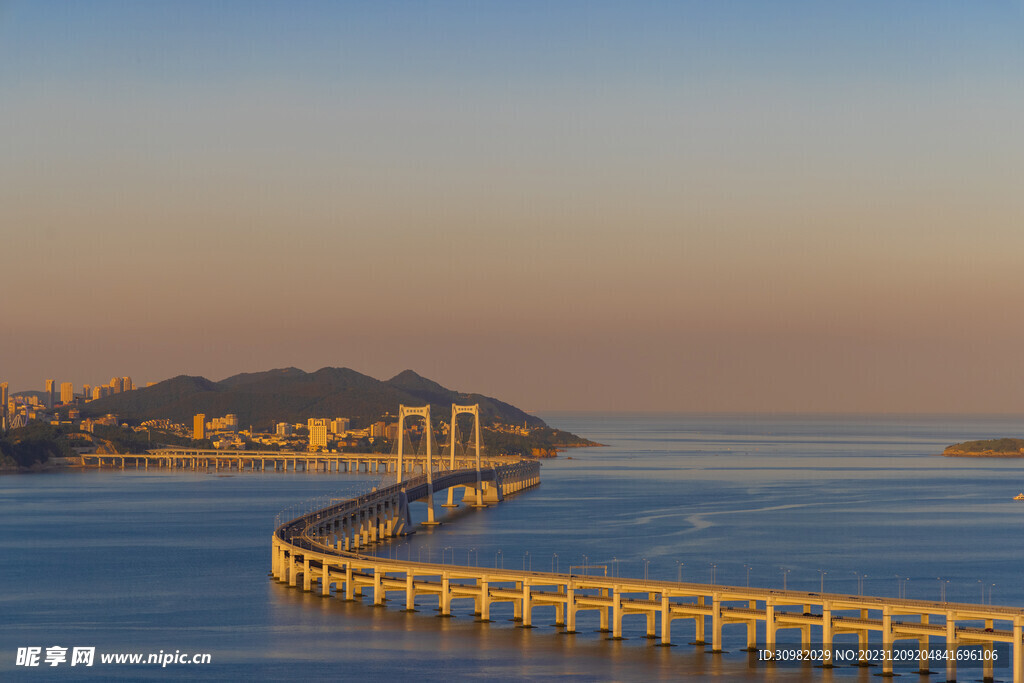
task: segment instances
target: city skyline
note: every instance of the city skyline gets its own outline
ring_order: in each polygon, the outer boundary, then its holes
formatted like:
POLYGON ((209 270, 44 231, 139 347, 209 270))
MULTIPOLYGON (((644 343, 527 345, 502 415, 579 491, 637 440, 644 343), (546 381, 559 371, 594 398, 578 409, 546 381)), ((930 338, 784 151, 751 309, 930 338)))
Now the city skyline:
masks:
POLYGON ((530 410, 1017 412, 1024 410, 1024 363, 1014 346, 1024 326, 1013 313, 1024 287, 1015 270, 1024 250, 1021 111, 1024 13, 1020 3, 791 3, 483 4, 444 2, 392 7, 311 2, 298 5, 98 2, 41 6, 17 1, 0 7, 0 91, 6 153, 0 157, 0 197, 7 227, 0 265, 5 283, 0 378, 14 392, 125 375, 159 381, 184 373, 213 379, 281 367, 347 367, 382 380, 409 368, 454 389, 479 391, 530 410))

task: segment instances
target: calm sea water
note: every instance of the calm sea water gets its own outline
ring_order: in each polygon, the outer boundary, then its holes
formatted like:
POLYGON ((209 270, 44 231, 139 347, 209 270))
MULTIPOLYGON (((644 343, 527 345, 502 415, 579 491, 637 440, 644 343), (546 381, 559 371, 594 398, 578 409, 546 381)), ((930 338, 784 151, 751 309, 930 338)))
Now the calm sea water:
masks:
MULTIPOLYGON (((270 535, 279 511, 309 498, 352 495, 375 483, 364 477, 293 474, 218 475, 127 470, 0 476, 0 679, 82 677, 260 679, 437 679, 468 675, 510 680, 562 677, 584 680, 873 680, 869 670, 778 669, 769 675, 742 652, 743 627, 725 627, 725 655, 711 655, 689 645, 693 626, 678 621, 672 629, 676 648, 660 648, 644 638, 642 616, 624 618, 626 641, 610 641, 596 630, 597 614, 581 613, 578 636, 558 635, 552 607, 535 609, 535 630, 515 629, 509 605, 494 607, 495 624, 474 624, 469 603, 455 602, 455 619, 437 619, 425 597, 417 614, 400 613, 397 599, 385 608, 325 599, 281 586, 268 578, 270 535), (203 666, 16 667, 17 647, 95 646, 98 652, 210 652, 213 663, 203 666)), ((543 415, 550 423, 608 445, 575 451, 543 465, 541 486, 484 511, 458 510, 447 523, 379 550, 405 557, 540 569, 590 564, 595 572, 661 578, 763 586, 856 593, 861 581, 865 593, 950 600, 1024 606, 1024 586, 1020 572, 1024 504, 1011 499, 1024 488, 1024 460, 937 458, 947 444, 968 439, 1023 435, 1024 421, 1017 417, 562 414, 543 415)))

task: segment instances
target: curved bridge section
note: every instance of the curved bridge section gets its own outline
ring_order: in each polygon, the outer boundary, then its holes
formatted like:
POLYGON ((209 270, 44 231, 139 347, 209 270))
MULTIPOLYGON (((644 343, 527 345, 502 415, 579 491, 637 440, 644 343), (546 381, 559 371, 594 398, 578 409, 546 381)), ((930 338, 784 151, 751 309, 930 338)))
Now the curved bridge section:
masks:
POLYGON ((556 625, 566 633, 575 633, 578 612, 597 611, 601 630, 621 639, 624 618, 644 618, 647 636, 671 646, 674 622, 690 622, 695 645, 710 646, 709 653, 721 653, 723 626, 746 629, 746 651, 763 653, 770 668, 770 653, 776 651, 780 631, 796 632, 802 651, 811 652, 813 627, 816 646, 836 657, 821 667, 881 665, 882 676, 892 676, 896 641, 909 641, 914 653, 921 653, 915 673, 926 674, 944 668, 948 680, 957 680, 957 661, 981 661, 983 680, 992 680, 998 642, 1009 646, 999 664, 1017 683, 1024 683, 1024 610, 1011 607, 650 580, 624 577, 590 576, 418 562, 376 557, 358 552, 367 545, 400 534, 410 525, 408 502, 430 497, 435 490, 466 485, 466 501, 477 501, 477 481, 486 486, 486 500, 492 502, 539 483, 539 463, 523 461, 512 465, 438 473, 431 484, 425 475, 325 507, 278 526, 272 539, 272 574, 277 580, 312 592, 316 583, 322 596, 356 600, 369 590, 374 605, 382 605, 388 592, 404 593, 406 611, 415 611, 417 597, 434 596, 441 616, 451 616, 453 600, 471 600, 478 621, 490 621, 491 606, 497 603, 512 603, 514 618, 524 628, 532 627, 534 608, 553 607, 556 625), (855 635, 856 647, 835 644, 835 636, 855 635), (971 649, 977 657, 963 658, 963 648, 971 649))

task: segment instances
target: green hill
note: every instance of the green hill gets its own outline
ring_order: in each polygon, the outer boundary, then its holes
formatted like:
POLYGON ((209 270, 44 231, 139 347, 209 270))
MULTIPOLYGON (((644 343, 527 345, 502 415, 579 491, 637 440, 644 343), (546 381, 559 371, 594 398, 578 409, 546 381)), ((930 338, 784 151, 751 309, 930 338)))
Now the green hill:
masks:
POLYGON ((949 446, 943 451, 943 456, 960 457, 1024 457, 1024 439, 1014 438, 1001 438, 997 439, 968 441, 949 446))
POLYGON ((347 368, 326 367, 310 374, 295 368, 276 369, 264 372, 239 374, 215 383, 205 378, 182 375, 151 386, 89 402, 82 407, 82 417, 96 417, 109 413, 117 414, 123 421, 133 424, 152 419, 168 418, 176 422, 190 424, 194 415, 201 412, 213 418, 231 413, 238 415, 240 427, 267 430, 275 421, 299 422, 311 417, 348 417, 357 429, 377 420, 396 416, 400 404, 419 406, 430 403, 434 420, 450 418, 451 403, 467 404, 480 403, 482 423, 525 424, 531 427, 546 427, 542 420, 500 400, 478 394, 457 392, 407 370, 384 382, 347 368))

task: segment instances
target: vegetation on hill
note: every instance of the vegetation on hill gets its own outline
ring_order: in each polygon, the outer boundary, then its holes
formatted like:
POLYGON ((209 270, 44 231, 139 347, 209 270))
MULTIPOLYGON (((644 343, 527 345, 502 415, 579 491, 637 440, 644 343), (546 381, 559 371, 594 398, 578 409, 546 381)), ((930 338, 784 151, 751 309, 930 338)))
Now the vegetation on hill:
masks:
POLYGON ((968 441, 952 445, 945 449, 943 455, 948 456, 989 457, 1024 457, 1024 439, 1014 438, 999 438, 1001 439, 980 440, 968 441))
POLYGON ((33 421, 24 427, 8 431, 0 440, 0 468, 29 467, 45 463, 52 457, 61 457, 73 454, 66 441, 61 439, 62 433, 57 427, 38 421, 33 421))
MULTIPOLYGON (((509 404, 480 394, 457 392, 407 370, 386 381, 381 381, 346 368, 324 368, 310 374, 293 367, 264 372, 239 374, 216 383, 205 378, 182 375, 148 387, 113 395, 87 403, 81 409, 82 417, 97 417, 111 412, 130 425, 148 420, 167 418, 177 423, 190 424, 194 415, 200 413, 213 417, 236 414, 241 429, 252 427, 257 431, 271 431, 275 422, 304 422, 311 417, 348 417, 354 428, 363 428, 379 420, 395 421, 399 405, 420 406, 430 404, 434 424, 450 420, 451 404, 479 404, 482 424, 522 425, 540 431, 547 426, 544 421, 509 404)), ((585 440, 557 429, 539 437, 548 445, 589 445, 585 440)))

